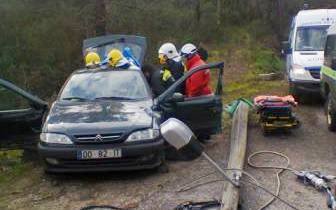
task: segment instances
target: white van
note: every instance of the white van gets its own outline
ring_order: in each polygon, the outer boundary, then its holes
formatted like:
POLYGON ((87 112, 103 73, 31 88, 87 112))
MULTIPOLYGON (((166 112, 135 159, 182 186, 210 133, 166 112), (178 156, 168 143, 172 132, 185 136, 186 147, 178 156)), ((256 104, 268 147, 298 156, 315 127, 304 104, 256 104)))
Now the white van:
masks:
POLYGON ((327 34, 327 30, 329 26, 336 22, 336 9, 317 9, 315 10, 302 10, 293 18, 290 30, 288 41, 283 42, 283 51, 286 56, 286 68, 290 89, 290 93, 299 98, 303 92, 311 92, 320 93, 320 72, 324 57, 324 50, 327 34))

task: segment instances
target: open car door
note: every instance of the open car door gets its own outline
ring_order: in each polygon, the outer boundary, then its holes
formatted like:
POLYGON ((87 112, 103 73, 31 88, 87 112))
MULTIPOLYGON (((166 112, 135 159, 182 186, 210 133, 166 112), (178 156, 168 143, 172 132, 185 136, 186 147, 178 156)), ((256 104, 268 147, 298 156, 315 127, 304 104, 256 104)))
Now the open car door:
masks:
POLYGON ((147 48, 147 43, 145 37, 130 35, 105 35, 107 36, 102 36, 86 39, 83 42, 83 57, 89 52, 97 52, 103 61, 106 59, 107 55, 111 49, 117 49, 121 51, 124 55, 124 56, 133 60, 140 67, 142 66, 147 48))
POLYGON ((189 71, 181 78, 177 81, 167 90, 161 95, 157 99, 157 104, 163 111, 165 119, 172 117, 176 118, 182 121, 188 125, 193 131, 197 136, 207 136, 221 132, 222 122, 222 101, 223 73, 224 63, 217 63, 209 64, 194 68, 194 69, 189 71), (187 98, 183 96, 179 95, 175 91, 177 87, 182 84, 193 74, 204 69, 210 69, 212 73, 212 76, 217 75, 217 82, 216 89, 214 94, 204 96, 187 98), (217 70, 218 74, 214 74, 217 70))
POLYGON ((47 109, 47 103, 23 90, 11 83, 5 80, 0 79, 0 148, 10 148, 14 146, 26 145, 31 144, 33 140, 37 140, 40 129, 41 129, 42 121, 44 114, 47 109))

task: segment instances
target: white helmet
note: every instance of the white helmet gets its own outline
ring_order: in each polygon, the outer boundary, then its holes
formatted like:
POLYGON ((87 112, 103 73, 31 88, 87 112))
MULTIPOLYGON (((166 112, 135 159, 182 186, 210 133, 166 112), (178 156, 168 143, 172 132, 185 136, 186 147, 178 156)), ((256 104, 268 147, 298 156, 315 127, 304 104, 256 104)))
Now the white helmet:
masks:
POLYGON ((180 54, 182 56, 187 56, 192 55, 196 53, 197 53, 197 49, 196 46, 190 43, 185 44, 181 49, 180 54))
POLYGON ((176 48, 174 44, 170 43, 167 43, 163 44, 160 48, 159 47, 158 54, 162 54, 166 56, 167 56, 168 59, 175 59, 179 57, 179 55, 176 48))

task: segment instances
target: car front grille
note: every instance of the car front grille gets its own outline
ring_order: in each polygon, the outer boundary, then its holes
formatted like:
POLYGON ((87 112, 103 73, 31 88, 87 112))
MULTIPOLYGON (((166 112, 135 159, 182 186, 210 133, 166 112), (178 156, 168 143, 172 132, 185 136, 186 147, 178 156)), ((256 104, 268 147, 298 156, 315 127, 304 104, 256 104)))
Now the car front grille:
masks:
POLYGON ((112 143, 118 143, 123 140, 122 139, 123 133, 114 133, 110 134, 98 134, 80 135, 76 135, 74 136, 76 144, 93 144, 112 143))

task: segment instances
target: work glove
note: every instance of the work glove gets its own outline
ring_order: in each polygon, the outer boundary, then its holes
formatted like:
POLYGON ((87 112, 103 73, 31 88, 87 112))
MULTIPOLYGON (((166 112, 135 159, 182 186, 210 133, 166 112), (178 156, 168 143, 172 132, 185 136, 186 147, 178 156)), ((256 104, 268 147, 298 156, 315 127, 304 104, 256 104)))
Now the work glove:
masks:
POLYGON ((170 70, 167 69, 163 69, 162 77, 162 81, 166 82, 167 81, 172 77, 172 75, 170 71, 170 70))

